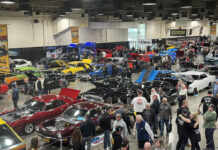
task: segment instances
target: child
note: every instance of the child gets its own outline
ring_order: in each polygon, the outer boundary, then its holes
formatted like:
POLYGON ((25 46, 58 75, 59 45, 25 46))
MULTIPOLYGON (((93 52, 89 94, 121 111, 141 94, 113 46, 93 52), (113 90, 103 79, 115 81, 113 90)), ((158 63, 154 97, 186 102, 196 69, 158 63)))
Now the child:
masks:
POLYGON ((113 145, 112 150, 120 150, 121 149, 122 137, 121 135, 122 131, 122 127, 118 126, 117 126, 115 130, 112 134, 112 143, 113 145))

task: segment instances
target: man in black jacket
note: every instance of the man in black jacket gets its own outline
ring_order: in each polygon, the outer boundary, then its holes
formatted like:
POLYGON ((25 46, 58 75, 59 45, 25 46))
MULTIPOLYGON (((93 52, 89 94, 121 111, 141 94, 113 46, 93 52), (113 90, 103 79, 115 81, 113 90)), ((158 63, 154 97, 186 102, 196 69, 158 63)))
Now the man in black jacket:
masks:
POLYGON ((151 104, 151 108, 154 110, 155 114, 155 128, 158 129, 159 124, 158 115, 159 117, 160 107, 160 103, 157 97, 157 95, 153 95, 153 103, 151 104))
POLYGON ((87 114, 85 117, 85 121, 81 124, 80 129, 81 132, 85 143, 87 143, 87 150, 90 150, 91 145, 91 141, 95 135, 95 125, 90 118, 90 115, 87 114))
POLYGON ((101 115, 100 114, 99 121, 100 126, 104 132, 104 150, 106 150, 108 146, 110 149, 111 147, 110 135, 111 125, 111 119, 109 114, 112 112, 112 107, 108 107, 106 112, 101 115))
POLYGON ((154 134, 158 134, 157 133, 155 126, 155 113, 153 109, 152 110, 149 103, 147 103, 146 106, 147 107, 143 110, 142 115, 143 119, 150 125, 151 129, 152 131, 153 129, 154 134))

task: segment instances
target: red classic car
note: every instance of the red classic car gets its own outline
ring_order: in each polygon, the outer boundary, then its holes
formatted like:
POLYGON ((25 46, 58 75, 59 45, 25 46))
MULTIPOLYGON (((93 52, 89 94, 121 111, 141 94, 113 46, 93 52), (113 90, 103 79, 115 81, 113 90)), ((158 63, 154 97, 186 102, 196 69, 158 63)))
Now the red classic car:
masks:
POLYGON ((9 89, 8 85, 2 82, 0 82, 0 94, 3 95, 7 93, 9 89))
MULTIPOLYGON (((70 141, 73 131, 77 128, 79 128, 84 119, 85 114, 89 114, 93 121, 96 125, 96 131, 100 130, 98 122, 99 115, 108 107, 113 105, 111 105, 97 102, 87 101, 85 102, 81 102, 76 104, 69 108, 61 115, 57 118, 48 120, 40 124, 36 129, 36 133, 41 137, 45 138, 45 142, 50 143, 52 143, 57 140, 61 137, 63 141, 67 142, 68 146, 71 146, 70 141)), ((112 106, 113 110, 110 115, 111 115, 111 118, 114 118, 114 112, 119 108, 117 107, 113 107, 112 106)))
POLYGON ((44 95, 32 98, 26 102, 25 102, 23 106, 13 110, 1 113, 0 118, 1 118, 9 124, 15 131, 19 133, 30 134, 34 132, 35 128, 35 126, 39 124, 47 119, 54 118, 61 114, 71 105, 78 102, 81 102, 81 100, 77 100, 77 97, 80 92, 80 91, 72 89, 64 88, 64 90, 63 88, 59 94, 60 95, 44 95))
POLYGON ((130 60, 137 60, 138 59, 145 62, 150 62, 150 58, 149 55, 145 54, 144 54, 130 53, 129 56, 130 54, 130 58, 127 59, 130 60))
POLYGON ((106 53, 105 58, 111 58, 112 56, 113 51, 108 49, 96 49, 97 55, 100 56, 102 52, 105 52, 106 53))

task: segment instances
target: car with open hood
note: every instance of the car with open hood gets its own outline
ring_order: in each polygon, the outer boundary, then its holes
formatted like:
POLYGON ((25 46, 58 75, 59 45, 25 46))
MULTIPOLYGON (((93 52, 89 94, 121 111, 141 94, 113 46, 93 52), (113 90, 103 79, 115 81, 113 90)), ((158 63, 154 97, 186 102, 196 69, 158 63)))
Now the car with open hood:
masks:
POLYGON ((26 144, 24 142, 18 135, 5 121, 0 118, 0 147, 1 150, 26 150, 26 144))
POLYGON ((39 125, 36 130, 36 133, 41 137, 43 137, 45 142, 48 143, 53 143, 54 141, 58 141, 61 139, 65 142, 67 142, 68 146, 72 146, 70 141, 72 136, 73 130, 78 129, 84 120, 86 114, 89 114, 93 122, 95 123, 96 127, 96 132, 101 132, 101 128, 99 126, 99 116, 103 113, 101 112, 105 112, 107 107, 111 107, 113 109, 109 116, 113 119, 114 119, 114 112, 120 107, 115 107, 111 105, 97 102, 89 101, 85 101, 87 102, 83 102, 77 103, 68 108, 68 109, 59 116, 56 118, 47 120, 39 125))
POLYGON ((45 95, 34 97, 24 103, 24 105, 16 109, 10 110, 11 111, 2 112, 0 115, 1 118, 5 121, 17 132, 23 134, 30 134, 34 132, 35 128, 35 126, 49 118, 54 118, 56 117, 65 111, 69 106, 73 104, 82 101, 77 99, 78 94, 79 95, 80 91, 72 89, 64 88, 63 88, 59 94, 60 95, 45 95))

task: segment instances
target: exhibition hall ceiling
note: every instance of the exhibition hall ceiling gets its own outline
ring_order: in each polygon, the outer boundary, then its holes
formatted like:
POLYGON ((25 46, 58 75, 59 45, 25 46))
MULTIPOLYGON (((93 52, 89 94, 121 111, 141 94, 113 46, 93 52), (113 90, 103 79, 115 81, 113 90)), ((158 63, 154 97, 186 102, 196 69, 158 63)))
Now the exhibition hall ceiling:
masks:
POLYGON ((205 18, 213 20, 218 20, 218 0, 0 0, 0 15, 5 12, 19 13, 23 15, 30 16, 51 15, 53 18, 67 16, 74 14, 80 15, 82 17, 88 16, 90 21, 104 21, 112 17, 116 20, 123 21, 134 21, 144 19, 152 20, 158 17, 164 20, 174 20, 178 19, 187 18, 193 20, 199 20, 205 18))

